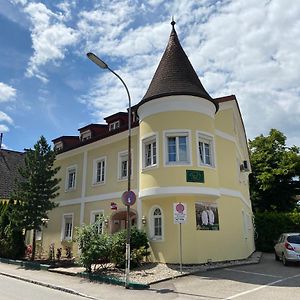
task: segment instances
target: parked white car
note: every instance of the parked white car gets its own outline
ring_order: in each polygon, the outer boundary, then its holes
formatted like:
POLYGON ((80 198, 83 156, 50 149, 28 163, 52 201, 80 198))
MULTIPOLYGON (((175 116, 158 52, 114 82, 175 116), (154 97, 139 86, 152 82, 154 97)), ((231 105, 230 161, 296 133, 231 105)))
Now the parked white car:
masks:
POLYGON ((282 233, 274 247, 275 253, 275 259, 278 260, 282 260, 283 263, 286 267, 290 262, 300 262, 300 233, 282 233))

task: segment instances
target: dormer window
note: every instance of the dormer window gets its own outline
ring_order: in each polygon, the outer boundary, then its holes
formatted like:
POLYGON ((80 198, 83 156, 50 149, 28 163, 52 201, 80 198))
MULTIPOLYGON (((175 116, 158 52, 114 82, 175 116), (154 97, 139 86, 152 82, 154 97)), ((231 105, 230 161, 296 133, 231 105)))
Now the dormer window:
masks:
POLYGON ((88 131, 82 132, 80 137, 81 141, 85 141, 91 138, 91 132, 89 129, 88 131))
POLYGON ((120 120, 116 121, 112 123, 109 124, 109 131, 115 130, 116 129, 120 127, 120 121, 118 121, 120 120))
POLYGON ((60 141, 56 143, 55 142, 54 149, 57 151, 59 151, 63 149, 63 143, 64 142, 60 141))

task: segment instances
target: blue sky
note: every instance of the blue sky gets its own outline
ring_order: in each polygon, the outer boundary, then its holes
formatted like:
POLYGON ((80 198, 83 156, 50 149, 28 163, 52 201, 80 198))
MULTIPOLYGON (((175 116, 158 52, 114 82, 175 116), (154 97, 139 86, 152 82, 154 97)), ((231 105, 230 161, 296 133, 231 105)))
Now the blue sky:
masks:
POLYGON ((19 151, 32 147, 42 134, 49 141, 62 135, 77 135, 77 129, 91 123, 103 122, 103 118, 116 112, 126 110, 127 98, 124 88, 112 74, 98 68, 86 58, 86 53, 92 51, 108 63, 127 83, 134 104, 138 103, 145 93, 164 50, 171 30, 170 22, 173 14, 177 23, 176 29, 183 47, 207 91, 214 97, 235 94, 239 102, 248 137, 251 139, 260 134, 267 134, 271 127, 284 131, 290 145, 300 145, 300 64, 299 60, 300 38, 300 2, 291 0, 288 5, 285 0, 241 0, 237 1, 181 0, 168 1, 158 0, 141 1, 137 0, 59 1, 2 0, 0 5, 0 132, 4 132, 3 147, 19 151))

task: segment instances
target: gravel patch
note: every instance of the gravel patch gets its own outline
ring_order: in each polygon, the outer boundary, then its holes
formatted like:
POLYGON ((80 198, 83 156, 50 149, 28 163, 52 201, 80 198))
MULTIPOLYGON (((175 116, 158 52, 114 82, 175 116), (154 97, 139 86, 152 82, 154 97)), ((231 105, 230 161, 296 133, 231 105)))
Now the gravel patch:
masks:
MULTIPOLYGON (((262 252, 254 252, 249 258, 241 260, 237 260, 218 262, 212 262, 204 264, 182 265, 182 273, 179 264, 148 263, 144 263, 141 267, 134 269, 130 271, 130 281, 143 284, 148 284, 148 285, 159 282, 174 278, 191 274, 199 272, 203 272, 209 270, 227 267, 250 264, 259 263, 261 256, 262 252)), ((124 270, 114 269, 116 268, 112 268, 101 271, 101 274, 108 276, 112 276, 116 277, 120 279, 124 279, 124 270)))

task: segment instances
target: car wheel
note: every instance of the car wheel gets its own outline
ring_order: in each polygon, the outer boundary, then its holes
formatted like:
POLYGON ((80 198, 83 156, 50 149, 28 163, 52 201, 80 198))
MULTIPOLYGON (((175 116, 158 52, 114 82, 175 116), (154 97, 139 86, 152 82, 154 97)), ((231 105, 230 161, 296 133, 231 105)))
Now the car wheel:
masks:
POLYGON ((280 260, 279 257, 275 251, 275 260, 278 261, 280 260))
POLYGON ((284 266, 288 266, 289 264, 289 263, 284 254, 282 256, 282 261, 284 266))

